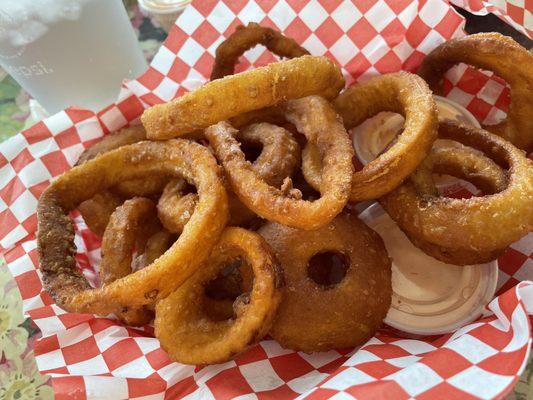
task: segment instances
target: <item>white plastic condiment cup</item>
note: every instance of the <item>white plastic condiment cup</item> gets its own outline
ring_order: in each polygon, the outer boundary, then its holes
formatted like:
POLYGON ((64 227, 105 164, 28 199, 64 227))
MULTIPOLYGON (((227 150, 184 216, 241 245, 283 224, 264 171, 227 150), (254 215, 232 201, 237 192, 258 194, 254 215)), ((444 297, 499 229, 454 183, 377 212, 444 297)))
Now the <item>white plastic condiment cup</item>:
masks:
MULTIPOLYGON (((399 114, 388 112, 382 112, 368 119, 360 125, 353 129, 353 145, 358 158, 363 165, 368 164, 394 143, 394 140, 403 127, 404 121, 404 117, 399 114)), ((453 101, 440 96, 434 95, 440 119, 450 119, 475 126, 480 127, 479 123, 473 115, 465 108, 453 101)))
POLYGON ((190 4, 192 0, 138 0, 139 7, 143 13, 152 17, 157 21, 166 32, 169 32, 178 16, 182 13, 186 6, 190 4))
POLYGON ((494 298, 498 276, 498 265, 496 261, 485 264, 466 266, 457 266, 443 263, 429 256, 413 245, 386 212, 376 202, 365 210, 358 216, 382 237, 392 262, 392 304, 385 321, 389 326, 408 333, 418 335, 437 335, 452 332, 473 321, 481 315, 485 306, 494 298))

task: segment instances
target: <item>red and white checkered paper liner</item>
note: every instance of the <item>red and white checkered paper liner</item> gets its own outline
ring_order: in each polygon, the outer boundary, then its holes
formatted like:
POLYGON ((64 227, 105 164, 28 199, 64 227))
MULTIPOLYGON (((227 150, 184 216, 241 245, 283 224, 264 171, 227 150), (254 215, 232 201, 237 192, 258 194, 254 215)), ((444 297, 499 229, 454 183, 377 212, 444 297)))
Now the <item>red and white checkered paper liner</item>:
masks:
MULTIPOLYGON (((499 296, 490 305, 485 317, 449 335, 419 339, 404 339, 385 329, 359 349, 340 350, 310 355, 283 349, 274 341, 267 339, 233 361, 219 365, 197 368, 171 362, 154 337, 152 328, 136 329, 123 327, 113 319, 63 312, 42 289, 35 241, 37 200, 52 178, 71 168, 83 149, 105 134, 137 119, 146 106, 173 98, 205 81, 210 72, 215 48, 240 23, 254 21, 274 27, 293 37, 314 54, 330 56, 341 64, 348 82, 363 80, 372 75, 403 69, 414 71, 425 54, 448 38, 462 36, 464 21, 444 0, 410 1, 331 1, 309 2, 299 0, 233 1, 222 2, 199 0, 193 2, 180 17, 146 73, 137 80, 126 82, 118 102, 97 113, 70 107, 0 144, 0 245, 22 294, 25 312, 31 316, 43 332, 43 338, 36 343, 35 351, 39 369, 51 375, 57 399, 110 398, 166 399, 171 398, 204 399, 287 399, 296 397, 313 399, 340 398, 376 399, 499 398, 511 388, 524 368, 531 342, 530 316, 533 312, 533 284, 525 281, 533 278, 533 234, 513 244, 499 260, 500 271, 499 296)), ((447 95, 465 106, 481 120, 490 121, 503 115, 509 102, 509 92, 502 81, 460 65, 449 73, 446 88, 447 95)), ((89 231, 77 213, 73 213, 77 233, 78 261, 88 279, 95 281, 95 269, 100 259, 98 238, 89 231)), ((274 58, 260 48, 247 52, 241 69, 267 63, 274 58)), ((470 1, 482 13, 481 3, 470 1)))

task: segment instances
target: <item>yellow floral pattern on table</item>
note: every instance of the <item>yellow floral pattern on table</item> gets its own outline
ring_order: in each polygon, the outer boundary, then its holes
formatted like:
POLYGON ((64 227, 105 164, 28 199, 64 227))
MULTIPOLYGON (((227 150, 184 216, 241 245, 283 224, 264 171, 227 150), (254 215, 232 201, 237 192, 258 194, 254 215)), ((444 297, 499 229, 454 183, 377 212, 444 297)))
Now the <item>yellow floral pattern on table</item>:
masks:
POLYGON ((28 344, 28 330, 22 310, 22 299, 13 278, 5 265, 0 265, 0 400, 48 400, 54 398, 53 390, 48 384, 48 377, 40 374, 37 367, 33 351, 28 344))

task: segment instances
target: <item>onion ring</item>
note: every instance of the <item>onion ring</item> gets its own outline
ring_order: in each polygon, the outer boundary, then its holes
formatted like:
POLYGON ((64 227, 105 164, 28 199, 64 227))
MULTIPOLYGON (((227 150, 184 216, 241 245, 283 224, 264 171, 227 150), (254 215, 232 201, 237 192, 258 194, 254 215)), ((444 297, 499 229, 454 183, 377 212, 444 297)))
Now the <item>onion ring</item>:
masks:
MULTIPOLYGON (((300 146, 288 131, 283 128, 266 123, 259 123, 250 125, 237 133, 236 138, 245 142, 262 145, 262 151, 253 164, 253 168, 269 185, 280 186, 284 179, 291 175, 293 171, 300 161, 300 146)), ((192 193, 184 194, 185 182, 178 180, 169 183, 160 198, 158 204, 158 215, 164 227, 171 232, 179 234, 193 212, 197 201, 197 195, 192 193)), ((246 207, 229 189, 228 198, 230 213, 230 225, 244 225, 254 218, 255 214, 246 207)))
POLYGON ((81 165, 103 153, 113 150, 119 147, 135 143, 146 140, 146 131, 142 125, 134 125, 104 136, 101 140, 92 145, 81 154, 75 166, 81 165))
MULTIPOLYGON (((81 155, 76 164, 81 165, 99 155, 123 146, 146 140, 146 132, 142 124, 121 129, 118 131, 105 136, 98 142, 86 149, 81 155)), ((118 183, 112 190, 119 196, 126 198, 138 197, 149 197, 161 193, 164 187, 168 181, 167 177, 155 175, 148 179, 136 179, 118 183)))
POLYGON ((169 232, 165 230, 161 230, 150 237, 146 243, 146 247, 143 254, 144 258, 144 266, 147 266, 151 264, 168 250, 174 242, 175 236, 169 232))
MULTIPOLYGON (((189 220, 197 204, 197 195, 194 193, 183 194, 182 184, 177 180, 169 182, 158 202, 158 216, 164 227, 170 232, 180 234, 185 225, 189 220)), ((255 218, 255 214, 247 208, 225 184, 228 197, 228 205, 230 217, 229 223, 234 226, 238 226, 247 224, 255 218)))
POLYGON ((424 195, 438 196, 439 192, 433 180, 432 174, 447 174, 472 183, 486 195, 493 194, 504 190, 508 183, 507 173, 493 161, 481 152, 466 146, 458 147, 443 146, 445 147, 435 147, 413 175, 412 174, 411 179, 419 192, 424 195))
MULTIPOLYGON (((312 352, 323 351, 360 345, 373 336, 382 323, 390 306, 392 293, 391 282, 391 264, 382 240, 377 233, 369 228, 355 216, 348 213, 341 213, 329 224, 317 230, 311 231, 298 230, 275 223, 267 223, 258 231, 272 247, 284 270, 286 284, 276 318, 269 333, 284 347, 299 351, 312 352), (332 253, 342 260, 344 276, 337 274, 337 284, 327 286, 316 282, 311 276, 311 260, 318 255, 322 255, 332 253)), ((327 264, 320 263, 319 267, 327 267, 327 264)))
MULTIPOLYGON (((377 199, 401 184, 404 179, 410 175, 428 154, 437 134, 438 119, 436 106, 427 84, 418 76, 405 72, 397 72, 376 77, 364 83, 352 87, 340 94, 334 102, 334 106, 343 119, 346 129, 350 129, 382 111, 390 111, 400 113, 405 116, 405 124, 396 144, 367 165, 361 170, 354 173, 349 201, 357 201, 377 199)), ((319 190, 321 185, 320 172, 322 170, 321 159, 312 143, 308 143, 302 155, 302 170, 307 181, 315 190, 319 190)))
POLYGON ((327 98, 334 98, 344 86, 344 79, 338 65, 325 57, 303 56, 294 59, 273 63, 263 67, 215 80, 168 103, 156 105, 144 111, 141 120, 146 129, 148 138, 154 140, 162 140, 186 134, 212 125, 247 112, 257 110, 276 105, 290 99, 299 98, 315 94, 319 94, 327 98))
POLYGON ((133 272, 144 268, 151 264, 158 258, 167 251, 175 241, 176 237, 165 229, 162 229, 148 237, 144 244, 144 248, 138 250, 139 255, 135 259, 132 265, 133 272))
POLYGON ((230 227, 225 230, 210 256, 209 261, 178 289, 165 299, 158 302, 156 306, 155 331, 163 349, 168 352, 171 359, 186 364, 209 364, 225 362, 259 341, 268 332, 281 298, 281 288, 283 284, 283 275, 278 263, 267 243, 258 234, 239 228, 230 227), (214 321, 207 316, 202 308, 204 293, 204 285, 217 276, 227 262, 241 256, 252 268, 254 275, 254 281, 248 300, 240 301, 235 318, 228 321, 214 321))
POLYGON ((294 170, 300 163, 301 150, 298 144, 289 131, 281 127, 267 123, 256 123, 238 131, 236 138, 241 142, 248 144, 258 144, 262 146, 262 150, 260 154, 252 164, 254 169, 263 180, 270 185, 278 187, 283 183, 284 179, 291 176, 294 170))
POLYGON ((102 236, 109 221, 110 216, 115 210, 118 207, 123 203, 123 199, 117 195, 109 191, 104 191, 97 194, 91 198, 79 204, 78 209, 89 229, 99 236, 102 236))
MULTIPOLYGON (((415 173, 411 177, 413 184, 421 195, 440 196, 432 177, 432 173, 451 175, 472 183, 486 195, 497 193, 505 189, 508 183, 506 172, 481 152, 465 146, 463 148, 445 147, 434 148, 430 154, 415 173)), ((485 252, 471 251, 464 249, 445 248, 417 238, 411 234, 405 233, 410 241, 429 255, 448 264, 463 265, 482 264, 495 259, 500 255, 501 250, 485 252)))
MULTIPOLYGON (((102 240, 102 260, 100 264, 99 272, 101 280, 103 286, 126 276, 132 273, 132 261, 135 245, 139 231, 146 221, 157 218, 155 206, 151 200, 144 198, 138 197, 126 201, 112 213, 110 218, 102 240)), ((150 322, 154 314, 143 306, 136 308, 124 307, 120 312, 116 312, 117 317, 126 325, 135 326, 141 326, 150 322)))
POLYGON ((215 62, 210 79, 215 80, 234 73, 235 65, 240 57, 246 51, 260 44, 264 46, 273 53, 281 57, 292 58, 310 54, 307 50, 298 45, 296 41, 283 35, 279 32, 268 27, 264 27, 256 23, 252 22, 245 26, 241 25, 236 27, 236 30, 224 41, 217 47, 216 52, 215 62))
POLYGON ((167 296, 191 276, 206 258, 217 241, 227 221, 227 197, 222 181, 222 172, 209 150, 198 144, 183 140, 173 140, 162 143, 144 142, 122 147, 104 154, 63 174, 48 187, 40 198, 38 206, 38 250, 44 285, 59 306, 70 312, 81 312, 105 314, 117 311, 126 306, 133 307, 149 304, 167 296), (157 172, 171 176, 182 177, 197 187, 199 202, 193 215, 178 240, 150 266, 113 282, 102 288, 93 289, 76 267, 73 225, 67 214, 81 202, 124 180, 139 178, 148 173, 153 174, 157 172))
POLYGON ((192 215, 198 202, 198 195, 195 193, 184 193, 188 183, 183 179, 178 179, 169 182, 164 189, 162 194, 158 201, 157 208, 158 216, 163 226, 170 232, 180 234, 192 215))
POLYGON ((142 197, 152 197, 161 194, 169 180, 168 176, 162 175, 151 175, 142 179, 126 180, 128 181, 121 182, 114 186, 111 190, 112 191, 120 196, 125 198, 142 197))
POLYGON ((433 91, 437 94, 442 94, 442 88, 440 83, 445 73, 453 66, 462 62, 478 68, 493 71, 510 85, 511 101, 507 118, 495 125, 484 125, 483 128, 504 138, 518 147, 527 151, 533 150, 533 120, 530 114, 533 104, 533 56, 528 50, 521 46, 511 38, 495 32, 489 33, 480 33, 450 40, 440 45, 425 57, 418 72, 420 76, 426 80, 433 91))
POLYGON ((310 96, 302 99, 288 101, 284 107, 286 119, 290 122, 323 152, 325 163, 322 173, 323 183, 320 198, 312 202, 286 196, 281 190, 267 184, 246 160, 235 137, 236 131, 228 122, 221 122, 206 129, 205 134, 224 168, 226 175, 233 190, 242 202, 250 209, 263 218, 301 229, 316 229, 330 222, 347 204, 353 170, 353 148, 339 117, 328 102, 319 96, 310 96))
MULTIPOLYGON (((499 165, 509 167, 507 183, 504 189, 494 194, 468 199, 457 199, 435 196, 431 191, 427 194, 421 193, 413 182, 431 179, 422 177, 408 180, 401 186, 380 199, 383 207, 412 241, 416 245, 442 261, 462 265, 476 264, 493 259, 511 244, 533 230, 533 162, 525 157, 522 151, 500 137, 483 130, 468 126, 458 124, 448 120, 440 122, 439 137, 456 141, 481 151, 487 155, 499 165)), ((418 170, 417 174, 429 174, 431 165, 418 170)), ((474 173, 483 174, 484 167, 474 173)), ((500 189, 499 184, 494 183, 494 189, 500 189)), ((486 178, 487 183, 494 179, 486 178)))

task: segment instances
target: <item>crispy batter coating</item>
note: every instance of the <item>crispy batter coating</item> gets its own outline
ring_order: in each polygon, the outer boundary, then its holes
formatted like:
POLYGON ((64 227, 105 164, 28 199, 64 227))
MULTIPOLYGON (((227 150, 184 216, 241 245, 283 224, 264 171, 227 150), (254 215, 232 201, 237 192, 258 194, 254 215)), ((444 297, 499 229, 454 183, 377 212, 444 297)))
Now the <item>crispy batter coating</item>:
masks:
MULTIPOLYGON (((260 144, 262 148, 261 153, 253 163, 253 168, 269 185, 280 186, 284 179, 291 175, 300 162, 300 146, 288 131, 283 128, 266 123, 253 124, 238 132, 236 138, 248 144, 260 144)), ((186 182, 182 180, 170 181, 165 188, 158 202, 158 215, 164 227, 171 232, 180 233, 192 214, 197 202, 197 195, 193 193, 185 193, 186 182)), ((237 226, 246 224, 255 218, 255 214, 246 207, 228 187, 228 198, 230 213, 230 224, 237 226)))
POLYGON ((207 262, 177 290, 156 305, 155 333, 163 349, 168 352, 171 359, 186 364, 212 364, 226 362, 259 341, 268 332, 280 301, 283 276, 281 269, 269 246, 258 234, 240 228, 230 227, 225 230, 207 262), (227 263, 237 258, 243 258, 251 267, 254 274, 253 285, 249 294, 238 298, 235 317, 229 320, 217 321, 209 317, 204 310, 205 285, 217 276, 227 263))
POLYGON ((183 135, 196 130, 206 128, 217 123, 250 111, 258 110, 279 104, 287 100, 318 94, 328 98, 334 98, 344 86, 344 79, 338 65, 326 57, 303 56, 294 59, 273 63, 263 67, 215 80, 168 103, 155 105, 144 112, 141 118, 149 139, 162 140, 183 135))
POLYGON ((432 174, 447 174, 472 183, 486 195, 493 194, 504 190, 508 183, 507 173, 492 160, 486 156, 482 152, 470 147, 464 146, 459 147, 455 146, 446 146, 444 147, 435 147, 413 175, 412 174, 411 179, 420 193, 424 195, 438 196, 439 192, 434 182, 432 174))
POLYGON ((341 213, 330 224, 313 231, 305 231, 292 228, 275 223, 268 223, 257 232, 270 244, 281 263, 286 281, 282 301, 270 333, 283 347, 310 353, 360 345, 373 336, 382 323, 390 306, 392 293, 391 282, 391 264, 382 240, 379 235, 369 228, 356 217, 347 213, 341 213), (339 253, 346 261, 346 274, 340 282, 333 286, 323 286, 310 278, 309 264, 312 257, 324 253, 339 253))
POLYGON ((122 147, 104 154, 63 174, 49 186, 40 198, 38 206, 38 250, 44 285, 59 306, 71 312, 84 312, 102 314, 119 311, 125 306, 134 307, 152 303, 173 291, 192 275, 209 254, 226 224, 228 216, 227 197, 222 181, 222 172, 209 150, 198 144, 183 140, 173 140, 162 143, 154 142, 144 142, 122 147), (73 224, 67 214, 81 202, 125 180, 140 178, 146 173, 153 174, 158 173, 176 177, 183 177, 197 188, 199 200, 196 210, 178 240, 150 266, 119 279, 101 288, 92 289, 87 281, 76 267, 73 224))
MULTIPOLYGON (((424 176, 408 180, 404 184, 380 199, 383 207, 412 241, 429 254, 446 262, 462 265, 481 263, 495 258, 510 244, 518 240, 533 229, 533 162, 527 158, 522 151, 500 137, 483 130, 449 121, 441 121, 439 129, 439 137, 454 140, 483 152, 501 167, 509 169, 503 190, 501 183, 502 177, 494 178, 494 167, 487 167, 486 161, 482 160, 476 164, 465 158, 458 161, 467 168, 480 168, 469 174, 462 174, 464 179, 476 173, 479 179, 483 174, 487 175, 483 180, 490 193, 491 186, 499 191, 493 194, 467 199, 457 199, 438 196, 431 190, 427 190, 427 185, 421 185, 421 189, 417 188, 416 182, 427 182, 432 166, 423 166, 417 173, 424 176)), ((458 172, 461 176, 460 168, 447 168, 440 171, 458 172)))
MULTIPOLYGON (((473 184, 486 195, 497 193, 505 189, 508 183, 507 173, 493 161, 481 152, 466 146, 460 147, 442 147, 434 148, 415 173, 410 178, 421 195, 439 196, 439 192, 435 185, 432 175, 433 173, 450 175, 467 181, 473 184)), ((425 241, 407 233, 407 235, 411 242, 421 249, 427 254, 446 263, 460 265, 468 265, 485 263, 495 259, 501 254, 501 249, 487 252, 483 252, 443 247, 425 241)))
POLYGON ((533 54, 521 46, 511 38, 495 32, 489 33, 480 33, 449 40, 439 46, 426 56, 418 72, 420 76, 426 80, 433 91, 438 94, 442 94, 441 80, 446 72, 453 66, 460 63, 465 63, 478 68, 492 71, 503 79, 509 84, 511 93, 511 101, 507 118, 495 125, 485 125, 483 128, 504 138, 519 148, 529 151, 533 150, 533 120, 530 113, 533 108, 533 54))
POLYGON ((110 216, 115 210, 118 207, 123 203, 123 199, 119 196, 109 191, 104 191, 97 194, 91 198, 80 203, 78 209, 89 229, 99 236, 102 236, 109 221, 110 216))
POLYGON ((151 175, 141 179, 128 180, 117 184, 111 190, 115 193, 124 198, 143 197, 152 197, 161 194, 169 180, 168 176, 161 174, 159 175, 151 175))
POLYGON ((215 63, 211 75, 211 80, 218 79, 228 75, 232 75, 239 58, 246 51, 260 44, 264 46, 272 52, 281 57, 292 58, 310 54, 309 52, 298 44, 294 39, 286 37, 278 31, 268 27, 264 27, 254 22, 250 22, 247 26, 239 25, 236 29, 228 38, 219 45, 216 51, 215 63))
POLYGON ((180 234, 193 214, 198 201, 198 194, 194 193, 185 193, 187 186, 187 182, 183 179, 177 179, 169 182, 164 189, 157 205, 157 210, 159 218, 163 226, 170 232, 180 234))
POLYGON ((119 131, 106 135, 99 141, 87 148, 80 156, 76 164, 77 165, 81 165, 99 155, 119 147, 135 143, 146 140, 146 131, 142 125, 136 125, 120 129, 119 131))
MULTIPOLYGON (((102 239, 102 259, 99 270, 101 282, 103 286, 122 278, 132 273, 132 259, 138 235, 146 223, 157 218, 155 204, 147 198, 136 197, 125 201, 123 205, 117 208, 112 214, 102 239)), ((143 306, 140 307, 124 307, 120 312, 116 312, 117 317, 126 325, 141 326, 150 322, 154 314, 143 306)))
POLYGON ((239 141, 248 144, 261 145, 262 149, 260 154, 252 164, 254 169, 262 179, 270 185, 278 187, 282 184, 285 178, 290 177, 295 169, 300 163, 301 151, 297 141, 293 137, 291 133, 282 127, 266 123, 252 124, 237 132, 236 137, 239 141))
POLYGON ((151 236, 148 240, 143 254, 144 258, 144 267, 150 265, 157 259, 167 251, 174 242, 175 236, 171 233, 163 229, 151 236))
MULTIPOLYGON (((359 171, 354 173, 349 201, 356 201, 376 199, 398 186, 406 177, 410 175, 428 154, 437 134, 438 117, 435 103, 427 84, 418 76, 405 72, 398 72, 378 76, 364 83, 351 87, 340 94, 334 102, 334 106, 343 119, 346 129, 350 129, 382 111, 390 111, 399 113, 405 116, 404 130, 399 137, 397 143, 359 171)), ((321 181, 320 174, 322 161, 313 144, 309 143, 302 156, 302 169, 309 184, 319 191, 321 181)))
MULTIPOLYGON (((147 179, 136 179, 120 182, 109 191, 96 194, 93 198, 81 203, 78 208, 89 228, 98 235, 102 236, 110 216, 113 211, 126 199, 138 196, 143 197, 149 197, 161 193, 168 181, 168 177, 163 175, 155 175, 147 179)), ((138 125, 125 128, 105 136, 98 142, 86 149, 81 155, 76 164, 81 165, 99 155, 125 145, 131 144, 146 140, 146 133, 143 125, 138 125)))
POLYGON ((309 141, 317 145, 324 160, 322 175, 321 197, 313 202, 287 196, 279 189, 267 184, 254 169, 251 163, 247 161, 235 137, 236 131, 228 122, 221 122, 206 129, 205 134, 223 166, 232 188, 242 202, 250 209, 263 218, 301 229, 316 229, 330 222, 344 207, 347 203, 353 171, 353 147, 339 117, 328 102, 319 96, 311 96, 301 99, 288 101, 283 107, 285 116, 289 122, 293 123, 298 131, 304 134, 309 141))

